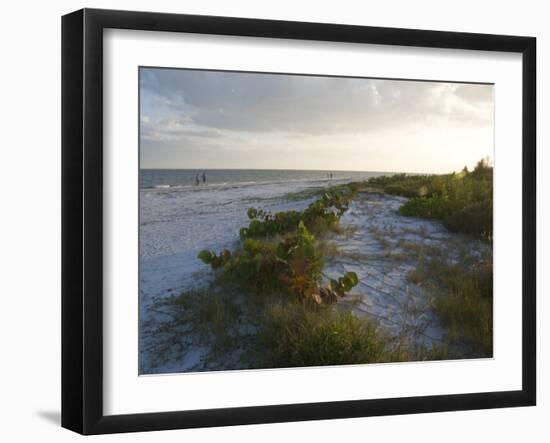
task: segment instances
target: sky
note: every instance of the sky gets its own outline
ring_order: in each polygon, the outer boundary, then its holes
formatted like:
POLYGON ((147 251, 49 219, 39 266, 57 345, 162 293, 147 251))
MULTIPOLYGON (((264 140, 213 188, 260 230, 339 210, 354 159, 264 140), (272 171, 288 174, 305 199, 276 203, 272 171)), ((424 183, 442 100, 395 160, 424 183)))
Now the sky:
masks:
POLYGON ((441 173, 461 170, 465 166, 472 167, 483 157, 493 158, 493 85, 371 79, 155 68, 140 68, 140 168, 227 169, 291 169, 441 173))

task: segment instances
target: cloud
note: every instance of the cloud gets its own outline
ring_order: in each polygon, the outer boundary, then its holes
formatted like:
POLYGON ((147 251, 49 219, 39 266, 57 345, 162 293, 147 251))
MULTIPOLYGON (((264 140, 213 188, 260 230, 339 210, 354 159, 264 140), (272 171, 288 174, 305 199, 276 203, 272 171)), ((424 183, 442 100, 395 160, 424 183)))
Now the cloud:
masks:
POLYGON ((218 138, 223 136, 222 132, 216 129, 204 128, 196 124, 190 119, 185 117, 178 119, 162 119, 154 121, 148 116, 142 116, 140 121, 141 127, 141 137, 143 140, 158 141, 170 141, 179 140, 185 137, 193 137, 218 138))
POLYGON ((222 165, 230 161, 238 165, 240 156, 251 158, 258 155, 257 162, 262 162, 267 153, 273 158, 281 153, 305 160, 323 151, 328 164, 336 143, 344 149, 360 152, 376 141, 378 151, 399 156, 407 146, 419 147, 422 140, 443 140, 430 134, 445 134, 456 139, 467 133, 473 147, 485 144, 492 130, 493 116, 493 86, 451 83, 267 74, 173 69, 141 68, 140 75, 141 135, 143 154, 157 164, 163 163, 162 157, 208 162, 222 165), (395 146, 382 146, 381 140, 390 140, 395 146), (478 139, 472 138, 474 133, 486 135, 478 139), (415 134, 417 142, 410 141, 411 134, 415 134))
POLYGON ((492 103, 493 99, 493 88, 491 85, 469 84, 463 84, 459 85, 456 85, 454 91, 455 95, 465 101, 473 104, 478 103, 483 103, 488 104, 492 103))
MULTIPOLYGON (((402 124, 411 124, 429 119, 440 118, 463 120, 469 114, 471 123, 485 124, 491 111, 482 106, 492 94, 492 87, 484 85, 459 85, 440 83, 301 76, 164 69, 141 69, 141 87, 143 102, 164 116, 170 113, 173 119, 188 118, 195 126, 238 131, 274 132, 288 132, 312 134, 374 131, 398 121, 402 124)), ((159 125, 170 129, 164 122, 159 125)))

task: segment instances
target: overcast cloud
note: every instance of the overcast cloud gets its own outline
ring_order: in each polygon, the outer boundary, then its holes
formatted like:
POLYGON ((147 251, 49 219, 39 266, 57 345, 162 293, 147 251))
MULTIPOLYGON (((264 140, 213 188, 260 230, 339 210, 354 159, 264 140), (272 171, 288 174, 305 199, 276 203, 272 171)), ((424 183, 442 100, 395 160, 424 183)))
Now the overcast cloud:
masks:
POLYGON ((493 153, 493 85, 481 85, 324 77, 142 68, 140 72, 141 122, 141 165, 146 168, 232 168, 366 170, 425 172, 440 172, 459 169, 493 153))

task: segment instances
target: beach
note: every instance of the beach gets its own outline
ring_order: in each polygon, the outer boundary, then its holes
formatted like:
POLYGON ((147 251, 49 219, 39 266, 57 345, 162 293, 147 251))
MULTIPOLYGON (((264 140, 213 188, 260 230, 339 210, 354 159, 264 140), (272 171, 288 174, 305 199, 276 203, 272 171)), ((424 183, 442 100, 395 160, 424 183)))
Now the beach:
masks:
MULTIPOLYGON (((182 182, 169 183, 166 176, 157 183, 146 179, 140 193, 140 373, 145 374, 247 368, 254 364, 242 359, 243 353, 236 351, 214 361, 209 356, 211 344, 182 325, 165 330, 171 319, 169 308, 161 301, 186 291, 203 287, 213 278, 212 270, 196 257, 201 250, 233 250, 239 243, 239 229, 248 225, 247 208, 254 207, 273 212, 304 209, 315 200, 319 190, 383 174, 369 172, 352 174, 334 173, 332 181, 328 171, 286 174, 281 181, 275 173, 265 174, 262 182, 261 173, 255 172, 255 181, 241 179, 243 175, 222 173, 217 183, 213 172, 206 175, 215 181, 194 185, 188 182, 201 171, 189 171, 182 182)), ((360 192, 340 220, 341 231, 327 235, 326 240, 339 252, 326 258, 324 273, 328 279, 350 271, 357 274, 360 283, 338 304, 339 309, 349 309, 355 316, 371 318, 386 333, 402 341, 401 345, 430 348, 442 342, 445 332, 432 308, 431 294, 425 288, 410 281, 409 275, 418 265, 420 253, 424 258, 441 253, 449 263, 462 261, 465 254, 491 255, 490 248, 476 240, 448 231, 437 221, 401 216, 397 211, 407 198, 382 193, 374 189, 365 189, 360 192)), ((243 344, 246 336, 254 336, 254 329, 243 323, 243 344)))

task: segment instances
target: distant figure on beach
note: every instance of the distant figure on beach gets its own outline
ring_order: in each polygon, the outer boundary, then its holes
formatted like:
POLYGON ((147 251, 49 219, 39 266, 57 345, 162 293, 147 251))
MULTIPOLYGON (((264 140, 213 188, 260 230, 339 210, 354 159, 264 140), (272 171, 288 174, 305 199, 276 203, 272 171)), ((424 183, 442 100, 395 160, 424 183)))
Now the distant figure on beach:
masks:
POLYGON ((333 173, 331 172, 329 172, 329 178, 331 181, 333 177, 333 173))
POLYGON ((200 183, 199 176, 199 175, 197 172, 195 179, 197 187, 200 183))
POLYGON ((206 175, 204 171, 203 170, 202 177, 202 181, 204 185, 206 182, 206 175))

